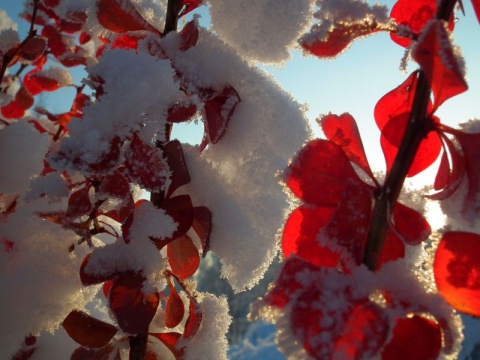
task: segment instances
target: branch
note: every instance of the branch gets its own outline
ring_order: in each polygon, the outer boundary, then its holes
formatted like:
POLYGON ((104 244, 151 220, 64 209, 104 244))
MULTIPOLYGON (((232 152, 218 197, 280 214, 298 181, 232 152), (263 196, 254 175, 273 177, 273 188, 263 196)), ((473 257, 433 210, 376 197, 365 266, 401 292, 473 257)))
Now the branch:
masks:
MULTIPOLYGON (((396 156, 390 172, 387 176, 384 184, 376 198, 375 205, 373 211, 371 225, 367 236, 363 262, 370 270, 374 271, 377 267, 384 244, 390 221, 391 213, 401 191, 406 177, 415 157, 421 142, 432 128, 431 121, 426 115, 431 92, 429 83, 423 71, 419 71, 419 75, 413 103, 407 127, 398 152, 396 156)), ((447 22, 450 18, 457 0, 442 0, 438 8, 436 18, 447 22)))

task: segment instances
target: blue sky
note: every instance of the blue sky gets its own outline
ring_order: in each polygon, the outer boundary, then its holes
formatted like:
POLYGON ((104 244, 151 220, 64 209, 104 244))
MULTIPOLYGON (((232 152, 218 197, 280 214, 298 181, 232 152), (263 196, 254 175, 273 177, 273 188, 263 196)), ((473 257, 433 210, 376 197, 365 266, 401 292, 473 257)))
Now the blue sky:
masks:
MULTIPOLYGON (((404 54, 404 49, 392 42, 387 33, 379 33, 355 42, 346 52, 331 60, 321 60, 310 56, 304 57, 300 51, 293 51, 291 60, 282 66, 263 66, 298 102, 308 105, 307 115, 312 121, 320 114, 330 112, 337 113, 350 112, 357 120, 372 167, 376 170, 382 170, 384 166, 383 157, 379 144, 379 133, 373 120, 373 109, 379 98, 404 81, 408 74, 402 73, 399 69, 400 62, 404 54)), ((452 125, 466 121, 473 117, 480 118, 480 41, 480 26, 475 17, 470 1, 464 1, 466 17, 459 13, 454 35, 454 43, 461 47, 467 66, 467 78, 470 88, 468 92, 449 100, 438 110, 437 114, 445 124, 452 125)), ((174 135, 184 141, 191 142, 200 141, 202 127, 190 124, 186 126, 176 125, 174 135)), ((59 112, 65 106, 70 106, 68 91, 66 99, 45 95, 40 101, 59 112)), ((23 2, 19 0, 4 0, 1 6, 15 21, 17 14, 21 11, 23 2)), ((28 24, 20 19, 18 23, 21 37, 25 34, 28 24)), ((395 1, 388 0, 380 2, 391 8, 395 1)), ((414 70, 417 66, 412 62, 408 70, 414 70)), ((76 73, 76 83, 81 79, 81 73, 76 73)))

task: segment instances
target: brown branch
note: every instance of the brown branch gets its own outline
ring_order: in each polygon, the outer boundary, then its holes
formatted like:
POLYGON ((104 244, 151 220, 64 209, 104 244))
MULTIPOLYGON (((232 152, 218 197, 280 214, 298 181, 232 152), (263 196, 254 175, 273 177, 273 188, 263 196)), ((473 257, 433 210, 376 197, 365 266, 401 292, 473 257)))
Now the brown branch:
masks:
MULTIPOLYGON (((405 131, 400 147, 396 156, 390 172, 387 176, 384 184, 376 198, 372 216, 372 220, 366 241, 363 262, 370 270, 374 271, 377 267, 384 244, 390 221, 391 213, 401 191, 406 177, 415 157, 421 142, 432 128, 431 120, 427 116, 427 110, 431 93, 431 89, 428 80, 422 70, 419 73, 417 85, 408 124, 405 131)), ((456 0, 442 0, 439 6, 437 13, 436 18, 441 20, 448 21, 453 11, 456 0)))

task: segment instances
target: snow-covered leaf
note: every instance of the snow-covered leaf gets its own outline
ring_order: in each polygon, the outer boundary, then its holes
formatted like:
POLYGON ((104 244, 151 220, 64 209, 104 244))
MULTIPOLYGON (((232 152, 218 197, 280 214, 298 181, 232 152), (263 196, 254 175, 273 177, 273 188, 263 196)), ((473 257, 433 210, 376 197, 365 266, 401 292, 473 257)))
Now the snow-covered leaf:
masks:
POLYGON ((117 332, 116 327, 112 325, 96 319, 84 312, 79 310, 72 310, 64 320, 62 325, 71 338, 81 345, 90 348, 100 348, 108 344, 113 337, 117 332))

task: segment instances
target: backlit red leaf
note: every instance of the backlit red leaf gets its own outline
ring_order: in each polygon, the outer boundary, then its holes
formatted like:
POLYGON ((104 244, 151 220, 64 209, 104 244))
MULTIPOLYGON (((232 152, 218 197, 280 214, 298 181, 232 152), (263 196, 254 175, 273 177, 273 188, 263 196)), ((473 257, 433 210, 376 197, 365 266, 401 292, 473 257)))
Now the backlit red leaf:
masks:
POLYGON ((472 233, 462 232, 449 232, 444 234, 438 246, 434 261, 433 267, 436 285, 439 292, 448 303, 457 310, 475 316, 480 316, 480 235, 472 233))
MULTIPOLYGON (((478 199, 480 192, 480 159, 478 155, 480 152, 480 133, 467 133, 459 131, 452 132, 459 143, 463 153, 465 171, 468 181, 468 187, 463 206, 462 213, 466 220, 472 221, 477 217, 480 212, 478 201, 478 199)), ((460 171, 464 170, 460 168, 460 171)))
POLYGON ((335 211, 329 221, 321 232, 322 236, 322 241, 330 242, 334 246, 338 246, 346 250, 340 254, 342 259, 347 264, 353 260, 355 264, 360 265, 363 260, 363 251, 367 234, 369 229, 373 199, 371 189, 364 183, 353 183, 348 183, 335 211))
POLYGON ((181 337, 181 334, 176 332, 167 332, 165 333, 149 333, 149 335, 153 336, 159 340, 174 354, 177 359, 179 356, 180 351, 176 348, 178 341, 181 337))
POLYGON ((100 24, 106 29, 116 33, 121 33, 129 31, 147 30, 159 33, 158 31, 143 18, 138 12, 132 3, 128 0, 99 0, 96 7, 97 9, 97 17, 100 24))
POLYGON ((15 100, 20 107, 26 110, 33 106, 34 102, 34 98, 32 96, 25 88, 26 87, 21 87, 17 92, 15 96, 15 100))
POLYGON ((472 0, 472 5, 478 21, 480 24, 480 0, 472 0))
POLYGON ((360 182, 360 180, 340 147, 331 141, 321 139, 317 139, 310 142, 303 148, 299 152, 285 172, 285 182, 292 192, 298 197, 307 203, 314 204, 320 206, 335 206, 339 202, 346 187, 349 182, 360 182))
POLYGON ((170 294, 167 301, 165 311, 165 325, 169 328, 173 328, 180 324, 183 319, 185 311, 185 308, 182 300, 172 283, 171 279, 167 276, 167 281, 169 286, 170 294))
POLYGON ((335 210, 335 207, 313 207, 302 205, 293 211, 290 215, 285 224, 282 236, 282 247, 283 255, 287 258, 294 255, 318 266, 331 267, 338 267, 340 256, 325 244, 321 245, 318 239, 319 231, 327 224, 335 210))
POLYGON ((195 21, 191 21, 185 25, 179 34, 180 34, 181 42, 179 48, 179 50, 183 52, 196 45, 199 36, 199 32, 195 21))
POLYGON ((192 338, 197 332, 201 324, 202 318, 203 316, 199 304, 193 296, 189 295, 190 302, 189 307, 189 315, 186 321, 183 336, 183 338, 188 340, 192 338))
POLYGON ((131 194, 130 189, 129 183, 123 175, 118 172, 114 172, 116 173, 106 175, 101 181, 100 185, 98 188, 97 194, 102 197, 109 197, 124 198, 131 194))
POLYGON ((63 40, 62 34, 52 25, 47 25, 43 27, 41 35, 48 39, 48 46, 53 55, 57 57, 60 56, 68 51, 67 46, 63 40))
MULTIPOLYGON (((410 113, 404 113, 394 117, 383 127, 381 139, 381 144, 387 164, 387 172, 390 171, 398 151, 398 147, 400 146, 408 122, 410 117, 410 113)), ((437 159, 441 151, 442 145, 441 141, 436 131, 430 131, 423 139, 421 142, 412 164, 408 172, 407 176, 412 177, 426 169, 437 159)), ((433 117, 431 121, 438 122, 438 118, 433 117)))
POLYGON ((70 194, 66 215, 70 217, 78 217, 90 214, 93 208, 89 196, 89 192, 90 186, 86 186, 70 194))
POLYGON ((354 163, 373 179, 375 179, 367 160, 361 138, 355 119, 349 113, 345 113, 339 116, 332 114, 325 115, 318 120, 327 139, 335 143, 342 148, 344 153, 350 161, 354 163))
POLYGON ((62 323, 62 325, 71 338, 84 347, 93 348, 100 348, 108 344, 113 337, 117 332, 117 327, 94 318, 82 311, 78 310, 72 310, 62 323))
POLYGON ((167 198, 171 196, 173 192, 181 186, 187 184, 191 181, 190 177, 185 160, 183 152, 181 143, 177 140, 173 140, 166 143, 163 150, 167 160, 167 163, 171 173, 171 182, 166 195, 167 198))
POLYGON ((199 253, 197 248, 190 237, 185 234, 171 242, 167 245, 167 255, 169 263, 173 273, 184 279, 193 275, 198 268, 200 261, 199 253))
POLYGON ((174 123, 179 123, 184 122, 190 119, 195 115, 197 111, 197 107, 195 103, 191 102, 189 98, 185 100, 177 103, 173 105, 168 109, 166 121, 174 123))
POLYGON ((209 250, 210 237, 212 226, 212 215, 209 209, 206 207, 201 206, 201 207, 193 207, 194 214, 194 218, 192 226, 194 230, 199 238, 202 245, 202 255, 204 258, 209 250))
POLYGON ((389 228, 387 232, 379 260, 377 266, 376 270, 379 270, 383 264, 400 259, 405 257, 405 247, 404 243, 400 238, 396 232, 389 228))
POLYGON ((160 149, 152 147, 144 143, 136 133, 134 133, 129 147, 129 151, 126 152, 125 159, 125 167, 131 180, 135 182, 145 189, 151 191, 159 191, 163 190, 167 174, 167 167, 166 162, 160 149))
POLYGON ((374 110, 374 116, 377 126, 382 131, 384 127, 390 120, 398 115, 411 111, 412 106, 418 79, 418 72, 413 72, 403 83, 383 96, 377 103, 374 110))
POLYGON ((19 104, 19 102, 14 99, 11 102, 4 106, 0 108, 1 113, 4 118, 9 119, 18 119, 23 117, 25 113, 25 109, 19 104))
POLYGON ((442 345, 442 334, 439 325, 433 321, 415 314, 413 317, 396 320, 393 330, 393 336, 382 352, 382 360, 418 360, 437 359, 440 353, 442 345))
POLYGON ((398 202, 395 205, 393 212, 393 223, 396 231, 401 237, 404 242, 410 245, 417 245, 426 240, 427 240, 431 233, 431 229, 429 224, 425 218, 418 212, 398 202))
POLYGON ((42 56, 45 51, 47 47, 47 39, 39 36, 34 36, 36 37, 31 38, 22 46, 18 55, 22 58, 28 61, 33 61, 37 60, 41 56, 42 56))
POLYGON ((379 31, 382 30, 378 23, 374 21, 362 21, 355 22, 335 23, 332 29, 328 33, 327 35, 313 40, 309 36, 301 40, 300 44, 303 48, 305 50, 321 58, 331 58, 337 56, 348 48, 355 39, 367 36, 379 31))
POLYGON ((44 91, 49 92, 54 91, 58 89, 62 86, 57 80, 48 76, 43 73, 40 73, 35 69, 26 74, 23 80, 23 83, 25 87, 31 95, 36 95, 44 91))
POLYGON ((110 291, 109 296, 109 306, 117 321, 120 328, 127 333, 132 334, 137 334, 147 329, 156 312, 160 298, 157 292, 150 294, 145 294, 143 290, 145 278, 138 274, 129 274, 116 279, 110 291))
POLYGON ((382 347, 387 338, 389 327, 388 321, 383 309, 375 303, 369 301, 355 306, 349 315, 344 326, 342 333, 336 342, 334 351, 336 359, 372 359, 382 347))
POLYGON ((205 133, 210 143, 214 144, 218 142, 224 135, 231 117, 237 104, 241 101, 239 96, 235 89, 230 85, 226 85, 221 91, 217 93, 211 98, 204 102, 203 117, 205 133))
POLYGON ((448 33, 441 20, 435 20, 428 25, 412 52, 412 56, 415 61, 419 63, 429 80, 434 96, 434 109, 436 109, 446 100, 467 90, 468 86, 465 80, 462 67, 457 58, 452 47, 448 33))

